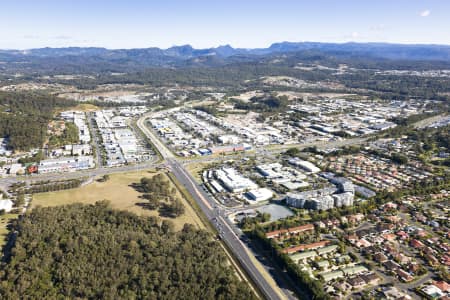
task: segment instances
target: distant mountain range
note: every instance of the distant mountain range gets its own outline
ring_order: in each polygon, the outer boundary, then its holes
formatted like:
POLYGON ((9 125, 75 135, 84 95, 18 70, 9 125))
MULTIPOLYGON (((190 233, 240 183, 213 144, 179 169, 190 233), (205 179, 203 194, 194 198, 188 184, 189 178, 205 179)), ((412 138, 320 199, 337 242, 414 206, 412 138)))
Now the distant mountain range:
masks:
POLYGON ((317 50, 326 53, 342 53, 358 55, 368 55, 376 57, 392 59, 423 60, 450 60, 450 46, 446 45, 438 45, 416 44, 409 45, 401 44, 377 43, 329 43, 307 42, 282 42, 273 44, 267 48, 256 48, 250 49, 238 48, 234 48, 229 45, 221 46, 214 48, 196 49, 189 45, 176 46, 166 49, 162 49, 154 47, 150 48, 124 49, 111 49, 92 47, 42 48, 26 50, 0 50, 1 55, 27 56, 44 57, 79 56, 95 56, 116 59, 127 57, 143 57, 148 56, 174 58, 186 60, 199 57, 210 56, 218 56, 224 58, 237 55, 267 55, 277 53, 295 52, 309 50, 317 50))
POLYGON ((448 66, 450 62, 450 46, 444 45, 413 45, 378 43, 350 43, 282 42, 273 44, 267 48, 256 48, 252 49, 234 48, 229 45, 221 46, 214 48, 196 49, 189 45, 176 46, 166 49, 155 48, 157 47, 136 49, 111 49, 91 47, 44 48, 25 50, 0 50, 0 71, 9 72, 41 73, 46 72, 97 72, 134 71, 152 67, 167 67, 171 68, 188 67, 213 67, 245 62, 254 63, 269 62, 275 58, 286 57, 293 57, 297 59, 307 57, 313 57, 350 60, 355 59, 410 61, 427 61, 439 66, 438 61, 448 66))

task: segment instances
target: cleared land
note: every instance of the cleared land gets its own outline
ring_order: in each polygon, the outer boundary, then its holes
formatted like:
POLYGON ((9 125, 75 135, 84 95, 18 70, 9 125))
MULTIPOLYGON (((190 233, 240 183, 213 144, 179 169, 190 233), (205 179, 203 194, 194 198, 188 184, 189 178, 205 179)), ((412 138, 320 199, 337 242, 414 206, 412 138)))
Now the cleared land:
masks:
POLYGON ((76 110, 80 111, 89 112, 99 110, 101 109, 99 107, 92 104, 85 103, 81 103, 76 106, 72 108, 72 110, 76 110))
POLYGON ((63 111, 70 111, 72 110, 86 112, 90 112, 100 110, 101 108, 92 104, 86 103, 81 103, 77 105, 72 107, 62 109, 57 109, 55 113, 56 114, 58 114, 62 112, 63 111))
MULTIPOLYGON (((110 175, 110 179, 105 182, 99 182, 95 181, 92 183, 75 189, 37 194, 33 196, 32 207, 41 206, 55 206, 76 203, 81 203, 90 204, 100 200, 109 200, 112 208, 126 210, 142 216, 159 216, 158 211, 145 209, 137 204, 147 202, 139 197, 143 194, 136 191, 131 185, 139 182, 142 177, 150 177, 155 176, 159 172, 145 171, 137 171, 139 172, 120 173, 110 175)), ((180 230, 185 223, 193 224, 200 228, 204 228, 203 224, 199 219, 196 213, 177 189, 177 197, 182 200, 185 207, 185 213, 179 217, 174 219, 161 217, 161 219, 167 219, 173 221, 176 230, 180 230)), ((163 173, 167 178, 168 181, 170 179, 163 173)))

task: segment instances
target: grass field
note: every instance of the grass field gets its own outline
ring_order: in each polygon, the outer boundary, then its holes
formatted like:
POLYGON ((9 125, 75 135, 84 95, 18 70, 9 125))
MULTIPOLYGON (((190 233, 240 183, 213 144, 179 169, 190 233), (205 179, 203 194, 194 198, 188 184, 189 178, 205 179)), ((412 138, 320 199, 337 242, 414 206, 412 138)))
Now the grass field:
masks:
MULTIPOLYGON (((142 177, 151 177, 159 173, 148 171, 138 171, 126 173, 111 174, 109 180, 105 182, 99 182, 95 181, 92 183, 75 189, 37 194, 33 195, 32 207, 41 206, 45 207, 76 203, 81 203, 90 204, 100 200, 108 200, 113 208, 122 210, 126 210, 142 216, 159 216, 158 211, 145 209, 136 204, 146 201, 138 197, 142 195, 129 185, 133 183, 138 183, 142 177)), ((204 228, 203 222, 201 222, 193 209, 181 195, 177 190, 178 197, 182 200, 185 207, 185 213, 179 217, 175 218, 161 218, 171 220, 174 222, 176 230, 180 230, 185 223, 193 224, 200 228, 204 228)))
POLYGON ((5 239, 9 231, 7 228, 7 226, 12 219, 16 219, 18 216, 18 214, 6 214, 0 216, 0 247, 2 247, 5 243, 5 239))

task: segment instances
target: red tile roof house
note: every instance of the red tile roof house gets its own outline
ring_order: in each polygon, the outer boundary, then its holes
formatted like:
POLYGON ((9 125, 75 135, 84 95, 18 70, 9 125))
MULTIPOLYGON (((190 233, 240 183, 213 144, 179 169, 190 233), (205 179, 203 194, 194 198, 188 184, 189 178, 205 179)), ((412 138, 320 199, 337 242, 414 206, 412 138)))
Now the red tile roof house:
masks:
POLYGON ((392 255, 396 255, 399 251, 398 245, 393 243, 387 243, 389 244, 385 244, 385 251, 392 255))
POLYGON ((358 223, 364 219, 364 215, 362 214, 354 214, 356 215, 351 215, 347 216, 348 221, 351 223, 358 223))
POLYGON ((444 265, 449 266, 450 266, 450 256, 446 254, 447 255, 442 256, 442 259, 441 260, 444 265))
POLYGON ((397 232, 397 237, 398 235, 401 240, 405 240, 409 238, 409 236, 406 232, 402 231, 398 231, 400 232, 397 232))
POLYGON ((382 237, 387 241, 391 241, 395 240, 396 237, 395 234, 383 234, 382 237))
POLYGON ((429 262, 431 266, 435 266, 439 265, 439 261, 434 255, 430 254, 426 253, 428 254, 425 254, 425 257, 429 262))
POLYGON ((279 230, 268 232, 266 234, 266 238, 272 239, 273 238, 277 238, 286 233, 287 233, 287 230, 285 229, 281 229, 283 230, 279 230))
POLYGON ((312 224, 307 224, 305 225, 299 226, 286 229, 276 230, 277 231, 267 232, 266 234, 266 238, 282 238, 286 236, 298 234, 307 231, 314 231, 314 225, 312 224))
POLYGON ((353 235, 348 235, 346 239, 347 239, 347 241, 351 243, 352 244, 353 244, 357 241, 358 241, 359 238, 358 237, 356 234, 351 234, 353 235))
POLYGON ((411 261, 412 259, 412 258, 407 256, 402 253, 396 253, 398 254, 394 255, 394 259, 400 263, 401 265, 402 263, 402 265, 407 263, 411 261))
POLYGON ((359 240, 355 243, 355 246, 358 248, 364 248, 368 247, 372 245, 370 242, 363 238, 359 240))
POLYGON ((424 248, 425 246, 421 241, 414 239, 413 238, 410 242, 410 245, 415 248, 420 249, 424 248))
POLYGON ((423 252, 430 255, 434 255, 437 254, 437 251, 430 247, 425 247, 423 251, 425 251, 423 252))
POLYGON ((417 236, 420 237, 424 237, 428 235, 428 232, 424 230, 418 230, 416 233, 417 236))
POLYGON ((408 264, 408 270, 410 273, 417 274, 418 270, 419 272, 420 266, 418 263, 412 262, 408 264))
POLYGON ((415 278, 405 271, 401 269, 398 269, 395 271, 396 273, 400 278, 402 280, 405 282, 409 282, 413 280, 415 278))
POLYGON ((444 281, 433 281, 433 285, 437 287, 442 291, 447 293, 450 292, 450 284, 444 281))
POLYGON ((377 253, 373 256, 374 260, 374 261, 378 262, 383 263, 387 261, 388 261, 388 257, 382 253, 380 252, 377 253))
POLYGON ((289 233, 292 234, 296 234, 301 233, 307 231, 314 231, 314 225, 312 224, 308 224, 304 225, 291 228, 288 229, 289 233))
POLYGON ((446 243, 440 243, 439 246, 440 249, 446 252, 450 252, 450 245, 449 245, 446 243))
POLYGON ((287 254, 292 253, 299 252, 297 251, 311 250, 323 247, 330 243, 330 241, 321 241, 317 242, 309 244, 304 244, 287 248, 286 249, 282 249, 282 252, 287 254))

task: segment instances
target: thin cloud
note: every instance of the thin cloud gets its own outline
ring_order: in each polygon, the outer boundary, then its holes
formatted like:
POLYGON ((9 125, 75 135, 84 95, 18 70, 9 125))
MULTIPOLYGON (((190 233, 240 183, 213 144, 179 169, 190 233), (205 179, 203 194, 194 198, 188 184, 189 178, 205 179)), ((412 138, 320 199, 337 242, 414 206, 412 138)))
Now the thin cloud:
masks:
POLYGON ((41 37, 37 35, 24 35, 23 38, 26 39, 40 39, 41 37))
POLYGON ((427 9, 422 11, 421 10, 420 15, 422 17, 428 17, 431 13, 431 11, 427 9))
POLYGON ((69 40, 73 38, 71 36, 61 35, 57 35, 59 36, 54 36, 53 39, 60 40, 69 40))
POLYGON ((376 32, 383 31, 385 29, 385 25, 383 24, 377 24, 379 25, 375 25, 370 27, 370 31, 378 31, 376 32))

